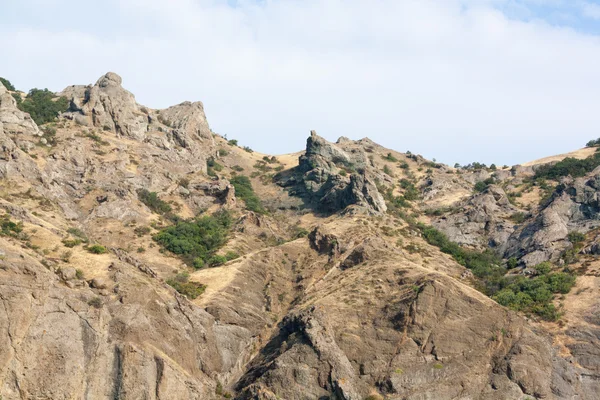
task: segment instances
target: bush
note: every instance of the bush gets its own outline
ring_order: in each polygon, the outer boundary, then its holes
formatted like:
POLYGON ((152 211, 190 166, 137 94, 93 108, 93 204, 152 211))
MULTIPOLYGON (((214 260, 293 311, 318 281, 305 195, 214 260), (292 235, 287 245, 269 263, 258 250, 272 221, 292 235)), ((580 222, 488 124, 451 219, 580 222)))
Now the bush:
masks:
POLYGON ((94 254, 104 254, 108 252, 108 251, 105 246, 95 244, 87 247, 87 251, 94 254))
POLYGON ((585 159, 581 160, 569 157, 566 158, 552 165, 548 164, 540 166, 536 172, 533 178, 543 178, 556 180, 564 176, 581 177, 590 172, 600 165, 600 153, 596 152, 595 154, 585 159))
POLYGON ((245 203, 248 210, 260 213, 265 213, 264 207, 263 207, 259 198, 254 191, 250 180, 247 176, 239 175, 232 178, 229 182, 235 187, 235 193, 236 197, 242 199, 245 203))
POLYGON ((541 263, 534 268, 541 274, 534 278, 529 279, 522 276, 507 278, 504 279, 503 284, 504 288, 492 297, 500 304, 508 307, 514 310, 519 311, 536 314, 542 318, 549 321, 555 321, 561 316, 551 302, 554 298, 555 294, 565 294, 569 292, 575 283, 575 277, 564 272, 556 273, 550 273, 551 268, 551 264, 547 263, 541 263))
POLYGON ((227 145, 234 146, 238 146, 238 141, 234 139, 232 139, 227 142, 229 144, 227 145))
POLYGON ((16 90, 15 88, 10 81, 2 77, 0 77, 0 81, 5 88, 10 91, 14 91, 16 90))
POLYGON ((510 216, 510 220, 517 224, 521 224, 522 223, 527 219, 527 215, 525 213, 521 212, 515 212, 510 216))
POLYGON ((491 178, 485 179, 487 180, 477 182, 474 187, 475 192, 476 192, 480 193, 485 191, 488 187, 489 185, 493 183, 493 179, 491 178))
POLYGON ((196 282, 189 282, 189 274, 185 273, 179 273, 174 278, 167 280, 167 284, 174 288, 177 292, 185 296, 190 299, 195 299, 201 295, 205 290, 206 286, 196 282))
POLYGON ((160 231, 153 239, 171 252, 182 257, 185 262, 197 268, 202 268, 205 262, 210 259, 219 248, 226 243, 231 223, 231 217, 228 211, 222 211, 211 216, 206 216, 188 220, 177 221, 174 225, 168 227, 160 231))
POLYGON ((65 247, 72 248, 82 243, 81 239, 64 239, 62 242, 65 247))
POLYGON ((156 192, 150 192, 146 189, 142 189, 138 191, 138 199, 154 212, 161 214, 169 213, 172 209, 170 205, 159 198, 156 192))
POLYGON ((229 152, 227 150, 223 149, 219 149, 218 152, 219 156, 222 157, 223 157, 229 154, 229 152))
POLYGON ((225 255, 226 260, 228 261, 233 260, 239 258, 239 254, 233 251, 228 251, 225 255))
POLYGON ((253 151, 250 147, 246 146, 245 147, 244 145, 243 150, 249 153, 253 153, 253 151))
POLYGON ((63 97, 56 97, 52 92, 47 89, 31 89, 25 99, 19 104, 19 108, 23 111, 29 113, 32 119, 39 125, 53 121, 57 118, 59 114, 66 111, 69 106, 69 101, 63 97))
POLYGON ((215 267, 223 264, 227 262, 228 261, 226 257, 221 255, 213 255, 208 261, 209 266, 211 267, 215 267))
POLYGON ((388 153, 384 158, 384 160, 392 162, 397 162, 398 160, 397 158, 392 155, 392 153, 388 153))
POLYGON ((600 138, 595 140, 590 140, 590 141, 586 143, 586 147, 596 147, 600 146, 600 138))
POLYGON ((21 222, 16 223, 12 221, 8 215, 4 215, 0 217, 0 235, 5 236, 10 236, 14 237, 21 233, 23 229, 23 223, 21 222))
POLYGON ((568 234, 568 239, 571 243, 575 245, 584 242, 586 238, 584 234, 579 232, 574 231, 569 233, 568 234))

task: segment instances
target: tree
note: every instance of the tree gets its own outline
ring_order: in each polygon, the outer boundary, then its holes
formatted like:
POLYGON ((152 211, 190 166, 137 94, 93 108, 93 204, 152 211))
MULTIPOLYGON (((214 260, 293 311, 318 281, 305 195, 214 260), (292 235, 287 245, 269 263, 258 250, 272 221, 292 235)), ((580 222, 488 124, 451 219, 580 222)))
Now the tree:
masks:
POLYGON ((10 81, 2 77, 0 77, 0 82, 6 89, 10 91, 14 91, 16 90, 15 88, 10 81))
POLYGON ((52 92, 47 89, 40 90, 35 88, 30 90, 28 94, 21 104, 17 104, 22 111, 29 113, 31 117, 38 126, 55 120, 59 114, 67 110, 70 102, 64 97, 56 97, 52 92))

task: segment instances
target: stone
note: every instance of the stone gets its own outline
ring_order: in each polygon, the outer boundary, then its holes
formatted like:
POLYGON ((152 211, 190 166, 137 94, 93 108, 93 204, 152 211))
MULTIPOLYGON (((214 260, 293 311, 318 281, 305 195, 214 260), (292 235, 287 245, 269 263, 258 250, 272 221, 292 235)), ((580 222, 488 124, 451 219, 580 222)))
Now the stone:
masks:
POLYGON ((72 267, 63 267, 65 268, 61 268, 61 278, 65 281, 69 281, 75 279, 77 275, 76 269, 72 267))

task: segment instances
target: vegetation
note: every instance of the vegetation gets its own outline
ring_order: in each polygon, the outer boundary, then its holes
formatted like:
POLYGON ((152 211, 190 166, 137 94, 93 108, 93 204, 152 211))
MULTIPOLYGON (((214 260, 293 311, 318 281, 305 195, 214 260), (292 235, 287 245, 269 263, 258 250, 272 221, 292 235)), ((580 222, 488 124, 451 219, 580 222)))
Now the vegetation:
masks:
POLYGON ((229 231, 232 221, 231 214, 227 211, 221 211, 211 216, 204 216, 189 220, 182 220, 178 221, 173 225, 165 228, 155 235, 153 239, 169 251, 180 256, 188 265, 192 265, 196 268, 201 268, 210 261, 217 250, 226 243, 229 231))
MULTIPOLYGON (((502 260, 490 251, 479 252, 465 249, 450 240, 441 232, 430 226, 420 225, 423 236, 427 242, 440 248, 443 252, 451 255, 456 261, 470 269, 476 277, 480 279, 481 285, 480 289, 493 298, 499 303, 512 309, 523 312, 536 314, 545 320, 554 321, 560 317, 560 313, 552 303, 555 294, 564 294, 569 292, 575 282, 575 277, 565 272, 550 273, 552 266, 548 263, 543 263, 536 266, 537 277, 529 278, 522 276, 505 277, 506 269, 500 267, 502 260)), ((507 262, 509 268, 517 267, 517 259, 511 258, 507 262)))
POLYGON ((159 198, 156 192, 150 192, 146 189, 142 189, 138 191, 138 199, 154 212, 160 214, 164 214, 169 213, 172 209, 168 203, 164 201, 159 198))
POLYGON ((31 89, 24 100, 18 104, 19 109, 30 114, 35 123, 39 125, 54 121, 60 113, 66 111, 69 105, 69 101, 63 97, 56 97, 53 92, 52 92, 47 89, 31 89))
POLYGON ((94 245, 89 246, 86 248, 88 252, 95 254, 104 254, 108 252, 107 248, 104 246, 98 244, 94 244, 94 245))
POLYGON ((238 146, 238 141, 234 139, 228 140, 228 145, 233 146, 238 146))
POLYGON ((230 183, 235 187, 235 193, 236 197, 242 199, 245 203, 248 210, 260 213, 265 213, 265 210, 261 203, 260 199, 255 193, 249 178, 243 175, 239 175, 231 178, 230 183))
POLYGON ((15 237, 23 231, 23 226, 22 222, 18 222, 18 223, 11 221, 10 216, 6 214, 1 216, 0 217, 0 236, 10 236, 15 237))
POLYGON ((600 153, 598 151, 591 156, 582 160, 570 157, 568 157, 552 165, 548 164, 540 166, 536 172, 534 178, 541 178, 557 180, 558 179, 565 176, 577 177, 581 177, 590 172, 600 165, 600 153))
POLYGON ((384 160, 392 162, 398 162, 398 159, 395 157, 394 157, 392 153, 386 153, 388 154, 384 157, 384 160))
POLYGON ((167 284, 174 288, 176 291, 190 299, 195 299, 201 295, 205 290, 206 286, 196 282, 189 282, 189 274, 185 272, 176 275, 174 278, 167 280, 167 284))
POLYGON ((550 321, 555 321, 560 317, 560 313, 552 303, 555 294, 564 294, 568 293, 575 283, 575 276, 563 272, 553 273, 547 273, 551 270, 546 264, 536 268, 541 275, 531 278, 520 276, 505 280, 506 286, 492 297, 497 301, 497 302, 514 310, 537 314, 544 319, 550 321))
POLYGON ((215 160, 212 156, 207 161, 207 174, 210 176, 216 176, 216 172, 219 172, 223 170, 223 166, 217 162, 215 160))
POLYGON ((490 185, 494 183, 494 182, 493 178, 492 178, 485 179, 487 180, 477 182, 474 187, 475 192, 484 192, 489 186, 490 185))
MULTIPOLYGON (((586 143, 586 147, 600 147, 600 138, 593 140, 591 140, 586 143)), ((1 81, 1 77, 0 79, 1 81)))
POLYGON ((0 82, 6 89, 10 91, 14 91, 16 90, 15 88, 10 81, 2 77, 0 77, 0 82))

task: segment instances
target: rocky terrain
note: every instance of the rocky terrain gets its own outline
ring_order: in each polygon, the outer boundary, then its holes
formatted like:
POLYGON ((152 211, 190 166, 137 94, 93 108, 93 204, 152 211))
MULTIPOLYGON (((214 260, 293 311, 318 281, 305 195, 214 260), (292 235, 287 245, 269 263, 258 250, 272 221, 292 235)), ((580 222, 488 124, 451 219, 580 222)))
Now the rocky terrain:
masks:
MULTIPOLYGON (((568 155, 520 166, 499 168, 480 165, 452 168, 414 154, 388 150, 366 138, 355 141, 343 137, 332 144, 312 131, 302 152, 279 156, 263 155, 211 131, 201 102, 186 102, 159 111, 138 104, 117 74, 107 73, 93 85, 69 87, 54 95, 68 99, 68 106, 54 120, 38 125, 20 105, 24 95, 0 86, 0 399, 344 399, 348 400, 407 399, 598 399, 600 384, 600 169, 591 168, 557 177, 554 170, 568 155)), ((593 160, 593 148, 575 158, 593 160)))

